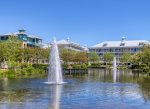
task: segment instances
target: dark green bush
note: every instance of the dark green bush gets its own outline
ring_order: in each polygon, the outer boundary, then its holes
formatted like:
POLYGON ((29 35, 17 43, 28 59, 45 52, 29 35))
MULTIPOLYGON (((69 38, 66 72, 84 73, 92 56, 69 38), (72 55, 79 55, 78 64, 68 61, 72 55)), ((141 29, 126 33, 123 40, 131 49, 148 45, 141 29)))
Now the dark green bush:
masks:
POLYGON ((81 65, 75 64, 71 66, 73 67, 71 68, 77 69, 81 69, 81 65))
POLYGON ((16 76, 16 72, 13 70, 9 70, 5 72, 5 73, 7 77, 15 77, 16 76))
POLYGON ((83 64, 82 63, 81 68, 86 69, 87 69, 87 64, 83 64))
POLYGON ((32 66, 35 68, 47 70, 48 66, 47 64, 33 64, 32 66))
POLYGON ((68 69, 67 68, 69 67, 68 64, 62 64, 62 68, 68 69))
POLYGON ((91 66, 89 67, 100 67, 101 65, 101 63, 91 63, 91 66))
POLYGON ((87 69, 87 65, 85 64, 74 64, 73 63, 72 68, 77 69, 87 69))

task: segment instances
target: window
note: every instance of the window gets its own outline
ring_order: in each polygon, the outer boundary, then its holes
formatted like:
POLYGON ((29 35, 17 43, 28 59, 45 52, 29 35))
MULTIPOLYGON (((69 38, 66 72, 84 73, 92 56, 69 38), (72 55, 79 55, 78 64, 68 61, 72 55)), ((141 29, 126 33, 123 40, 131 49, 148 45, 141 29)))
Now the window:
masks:
POLYGON ((105 43, 104 42, 103 47, 106 47, 107 45, 107 43, 105 43))
POLYGON ((143 46, 145 44, 143 42, 139 42, 139 46, 143 46))
POLYGON ((114 49, 110 48, 110 52, 114 52, 114 49))
POLYGON ((5 40, 5 37, 1 37, 1 40, 5 40))
POLYGON ((120 46, 125 46, 125 43, 121 43, 120 46))

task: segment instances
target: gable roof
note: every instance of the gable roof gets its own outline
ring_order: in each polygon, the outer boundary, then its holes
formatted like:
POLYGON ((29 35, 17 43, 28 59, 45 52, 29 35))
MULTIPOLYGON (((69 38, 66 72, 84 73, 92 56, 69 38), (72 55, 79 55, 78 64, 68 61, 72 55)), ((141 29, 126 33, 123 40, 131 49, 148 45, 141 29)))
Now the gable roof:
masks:
POLYGON ((136 47, 141 45, 139 44, 144 45, 142 44, 147 44, 150 42, 146 40, 128 40, 126 41, 105 41, 101 43, 91 46, 90 48, 94 48, 107 47, 105 48, 109 47, 113 47, 111 48, 116 47, 136 47))

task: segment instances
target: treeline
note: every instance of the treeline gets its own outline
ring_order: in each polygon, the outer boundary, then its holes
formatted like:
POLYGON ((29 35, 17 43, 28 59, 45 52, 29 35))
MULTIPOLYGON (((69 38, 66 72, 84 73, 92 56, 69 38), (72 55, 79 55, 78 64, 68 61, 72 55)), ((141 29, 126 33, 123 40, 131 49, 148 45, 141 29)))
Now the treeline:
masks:
MULTIPOLYGON (((120 62, 121 66, 120 64, 119 68, 129 68, 133 69, 140 70, 140 72, 150 72, 150 45, 144 45, 142 49, 138 52, 134 54, 129 53, 127 52, 123 53, 121 57, 120 58, 120 62)), ((111 53, 105 53, 103 56, 103 63, 100 63, 98 56, 99 57, 96 53, 89 53, 92 55, 88 58, 91 60, 89 61, 94 63, 92 65, 97 67, 105 65, 105 67, 108 67, 108 69, 111 65, 112 67, 112 63, 114 55, 111 53)))
POLYGON ((142 49, 142 50, 128 58, 131 59, 131 63, 133 64, 133 67, 131 68, 136 69, 141 69, 145 72, 150 72, 150 45, 145 45, 142 49))
MULTIPOLYGON (((12 68, 15 67, 17 67, 22 64, 20 63, 25 63, 29 64, 32 59, 38 60, 39 59, 48 59, 49 53, 49 49, 33 48, 23 48, 23 42, 20 40, 14 37, 10 37, 7 41, 0 42, 0 63, 2 63, 7 62, 8 66, 12 68)), ((38 61, 37 62, 38 64, 38 61)))
POLYGON ((64 68, 87 68, 88 59, 87 54, 88 53, 82 52, 78 52, 73 50, 65 49, 60 49, 60 57, 62 61, 62 64, 64 68))
MULTIPOLYGON (((0 77, 33 77, 44 75, 45 75, 45 69, 41 69, 37 67, 35 67, 35 65, 31 63, 31 60, 48 59, 49 53, 49 49, 33 48, 24 48, 23 46, 23 42, 17 38, 12 36, 13 37, 9 37, 9 39, 5 41, 1 41, 0 44, 0 68, 5 68, 8 70, 0 70, 0 77)), ((39 62, 37 61, 36 61, 37 63, 39 62)))
MULTIPOLYGON (((35 64, 40 64, 38 60, 43 59, 48 60, 50 49, 50 48, 45 49, 39 48, 24 48, 23 46, 23 42, 15 37, 11 37, 6 41, 0 42, 0 63, 1 65, 7 62, 8 68, 12 69, 10 70, 25 69, 29 68, 32 69, 31 67, 35 68, 35 66, 36 66, 36 70, 38 68, 37 65, 33 65, 32 64, 34 63, 30 62, 34 60, 36 61, 35 64)), ((110 53, 105 53, 102 58, 103 58, 103 63, 100 63, 100 58, 98 54, 94 52, 89 53, 83 52, 79 52, 71 50, 65 49, 60 49, 60 56, 62 64, 64 68, 78 68, 97 67, 104 66, 110 68, 112 65, 112 63, 114 55, 110 53)), ((123 64, 121 65, 127 67, 127 63, 131 63, 133 69, 144 69, 145 71, 150 69, 150 45, 145 45, 142 49, 142 50, 133 55, 129 53, 123 53, 123 54, 120 58, 120 62, 123 64)))

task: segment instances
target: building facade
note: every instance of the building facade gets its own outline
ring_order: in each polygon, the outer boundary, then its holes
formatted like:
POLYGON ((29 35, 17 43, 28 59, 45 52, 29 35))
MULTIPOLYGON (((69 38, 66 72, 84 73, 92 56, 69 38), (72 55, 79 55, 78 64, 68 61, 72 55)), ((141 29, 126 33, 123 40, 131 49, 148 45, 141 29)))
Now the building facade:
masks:
POLYGON ((103 57, 105 53, 112 53, 116 58, 118 63, 120 62, 121 56, 125 53, 127 53, 134 54, 140 50, 141 50, 141 49, 144 45, 149 43, 149 41, 145 40, 125 40, 125 37, 122 37, 121 41, 105 41, 99 44, 93 46, 89 48, 89 52, 95 52, 99 55, 100 59, 100 62, 104 62, 104 58, 103 57))
POLYGON ((57 42, 59 48, 63 48, 72 50, 77 51, 79 51, 82 52, 80 51, 85 52, 89 49, 88 48, 80 45, 74 42, 72 42, 68 37, 66 40, 62 40, 58 41, 57 42))
MULTIPOLYGON (((72 50, 82 52, 87 52, 88 50, 88 48, 80 45, 74 42, 70 41, 70 39, 68 38, 66 39, 57 41, 57 46, 58 44, 59 49, 63 48, 72 50)), ((42 44, 42 48, 47 48, 51 46, 50 42, 49 44, 44 43, 46 44, 42 44)))
POLYGON ((36 36, 32 35, 29 35, 25 33, 27 32, 23 29, 19 30, 18 32, 14 33, 9 33, 4 35, 0 35, 0 41, 4 41, 8 39, 8 38, 12 36, 16 37, 22 41, 23 41, 23 47, 40 47, 42 43, 42 39, 36 36))

